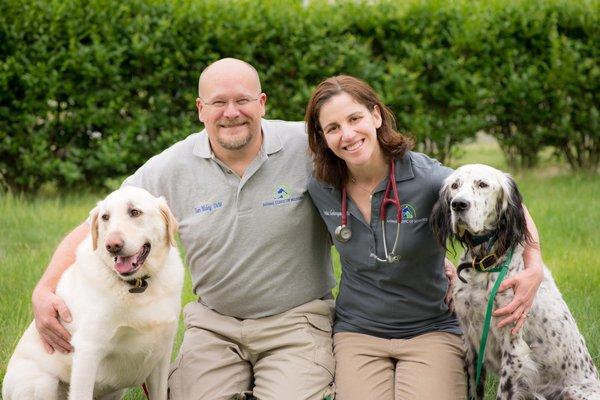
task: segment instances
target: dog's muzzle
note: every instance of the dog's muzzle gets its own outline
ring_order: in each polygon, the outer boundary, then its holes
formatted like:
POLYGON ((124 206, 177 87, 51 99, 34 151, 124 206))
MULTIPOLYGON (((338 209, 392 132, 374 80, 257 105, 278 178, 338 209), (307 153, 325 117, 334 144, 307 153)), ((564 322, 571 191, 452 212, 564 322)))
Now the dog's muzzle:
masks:
POLYGON ((145 243, 142 247, 136 254, 129 256, 115 256, 114 260, 115 262, 114 268, 120 275, 125 276, 129 276, 133 274, 139 270, 143 264, 150 252, 151 248, 150 243, 145 243))
POLYGON ((464 199, 460 198, 456 198, 452 200, 450 205, 451 205, 452 210, 457 213, 461 213, 467 211, 470 207, 470 202, 464 199))

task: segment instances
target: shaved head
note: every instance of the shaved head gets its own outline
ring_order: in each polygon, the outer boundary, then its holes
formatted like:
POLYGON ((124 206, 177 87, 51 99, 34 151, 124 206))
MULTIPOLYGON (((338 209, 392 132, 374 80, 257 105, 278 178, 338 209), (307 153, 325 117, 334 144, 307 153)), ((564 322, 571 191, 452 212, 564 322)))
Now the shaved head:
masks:
POLYGON ((216 156, 223 161, 230 157, 238 158, 247 155, 251 161, 260 149, 262 141, 261 126, 261 119, 265 114, 266 94, 262 93, 259 77, 255 68, 242 60, 231 58, 224 58, 211 64, 202 71, 198 83, 199 96, 196 100, 196 105, 200 121, 204 123, 212 149, 216 156))
POLYGON ((203 97, 202 95, 205 91, 207 83, 213 81, 223 79, 228 79, 231 77, 243 77, 246 82, 255 89, 256 93, 261 93, 261 86, 259 76, 257 71, 253 66, 246 62, 235 58, 223 58, 207 66, 202 72, 199 77, 198 90, 199 97, 203 97))

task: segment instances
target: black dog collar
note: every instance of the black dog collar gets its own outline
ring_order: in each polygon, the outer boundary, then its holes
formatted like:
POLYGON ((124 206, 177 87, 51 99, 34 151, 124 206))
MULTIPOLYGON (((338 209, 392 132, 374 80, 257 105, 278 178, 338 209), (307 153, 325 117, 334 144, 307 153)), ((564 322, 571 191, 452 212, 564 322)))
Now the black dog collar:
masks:
POLYGON ((133 287, 129 289, 130 294, 131 293, 142 293, 147 289, 148 285, 147 279, 151 278, 149 277, 151 276, 146 275, 145 276, 138 278, 130 280, 129 280, 124 281, 133 287))
POLYGON ((495 242, 496 238, 496 234, 495 232, 491 232, 485 235, 475 236, 474 236, 470 234, 467 234, 465 238, 471 248, 487 242, 491 242, 491 243, 495 242))

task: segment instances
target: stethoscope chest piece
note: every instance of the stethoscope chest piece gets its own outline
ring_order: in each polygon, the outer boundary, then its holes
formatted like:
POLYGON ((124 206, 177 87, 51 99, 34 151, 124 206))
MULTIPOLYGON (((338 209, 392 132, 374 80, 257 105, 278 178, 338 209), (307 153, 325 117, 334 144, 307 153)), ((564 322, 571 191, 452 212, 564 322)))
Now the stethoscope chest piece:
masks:
POLYGON ((336 228, 334 233, 337 240, 340 242, 344 243, 350 240, 352 236, 352 231, 347 225, 343 224, 336 228))

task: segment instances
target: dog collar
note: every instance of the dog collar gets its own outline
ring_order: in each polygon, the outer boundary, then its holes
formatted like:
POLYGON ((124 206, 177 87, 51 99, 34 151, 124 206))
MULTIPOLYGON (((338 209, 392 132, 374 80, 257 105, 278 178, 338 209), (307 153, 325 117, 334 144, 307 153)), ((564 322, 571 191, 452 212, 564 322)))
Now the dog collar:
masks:
POLYGON ((130 280, 128 280, 124 281, 133 287, 129 289, 130 294, 131 293, 142 293, 147 289, 148 285, 147 279, 151 278, 150 277, 149 275, 145 275, 145 276, 130 280))
POLYGON ((465 269, 472 268, 479 272, 498 272, 501 268, 496 266, 499 260, 498 256, 494 253, 492 253, 482 258, 474 258, 473 260, 464 262, 460 264, 457 268, 457 277, 464 283, 468 282, 461 276, 461 272, 465 269))
POLYGON ((468 243, 471 247, 474 247, 484 243, 489 242, 492 244, 494 243, 496 238, 496 234, 495 232, 491 232, 485 235, 476 236, 470 235, 470 234, 466 236, 466 239, 468 243))

